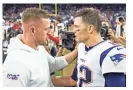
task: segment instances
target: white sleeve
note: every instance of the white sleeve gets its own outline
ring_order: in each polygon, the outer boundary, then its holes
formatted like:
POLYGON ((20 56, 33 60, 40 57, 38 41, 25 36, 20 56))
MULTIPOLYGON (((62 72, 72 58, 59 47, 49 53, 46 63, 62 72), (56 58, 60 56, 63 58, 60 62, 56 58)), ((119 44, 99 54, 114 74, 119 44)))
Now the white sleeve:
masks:
POLYGON ((25 87, 27 84, 29 79, 29 75, 30 75, 27 68, 21 63, 19 62, 5 62, 3 65, 3 86, 8 87, 25 87))
POLYGON ((119 73, 125 73, 126 71, 126 52, 125 48, 120 50, 119 51, 117 46, 116 48, 115 48, 108 53, 108 54, 103 61, 102 66, 102 74, 114 72, 119 73))
POLYGON ((48 57, 45 58, 47 58, 49 66, 50 72, 51 73, 61 69, 68 65, 67 60, 66 62, 65 56, 57 57, 55 58, 50 55, 45 49, 43 46, 40 46, 40 50, 41 50, 43 54, 46 54, 44 55, 48 57))
POLYGON ((57 57, 55 57, 55 58, 48 54, 47 57, 49 65, 50 71, 50 73, 54 72, 63 68, 67 66, 68 64, 65 58, 65 56, 57 57))

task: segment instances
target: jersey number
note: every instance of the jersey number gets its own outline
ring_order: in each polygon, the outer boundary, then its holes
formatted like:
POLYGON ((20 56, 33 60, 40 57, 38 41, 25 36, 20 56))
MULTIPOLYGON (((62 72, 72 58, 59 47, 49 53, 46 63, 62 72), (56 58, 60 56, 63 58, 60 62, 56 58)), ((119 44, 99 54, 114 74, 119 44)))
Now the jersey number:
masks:
POLYGON ((83 82, 84 83, 88 84, 92 82, 92 71, 86 66, 82 66, 84 65, 80 66, 80 72, 83 76, 80 77, 79 86, 80 87, 82 87, 83 82))

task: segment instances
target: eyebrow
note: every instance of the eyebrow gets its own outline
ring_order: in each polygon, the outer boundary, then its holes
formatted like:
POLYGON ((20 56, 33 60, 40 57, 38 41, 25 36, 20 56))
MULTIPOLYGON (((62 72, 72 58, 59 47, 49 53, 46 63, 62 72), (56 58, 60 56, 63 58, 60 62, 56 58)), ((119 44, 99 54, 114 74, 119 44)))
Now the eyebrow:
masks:
POLYGON ((50 29, 50 27, 46 27, 48 28, 44 28, 44 30, 50 29))

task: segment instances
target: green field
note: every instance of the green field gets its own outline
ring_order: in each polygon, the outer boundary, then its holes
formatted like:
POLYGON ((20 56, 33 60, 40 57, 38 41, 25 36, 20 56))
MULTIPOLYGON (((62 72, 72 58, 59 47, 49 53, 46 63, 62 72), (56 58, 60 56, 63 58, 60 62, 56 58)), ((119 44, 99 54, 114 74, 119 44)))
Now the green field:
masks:
POLYGON ((56 71, 55 74, 57 76, 61 76, 61 75, 60 71, 56 71))

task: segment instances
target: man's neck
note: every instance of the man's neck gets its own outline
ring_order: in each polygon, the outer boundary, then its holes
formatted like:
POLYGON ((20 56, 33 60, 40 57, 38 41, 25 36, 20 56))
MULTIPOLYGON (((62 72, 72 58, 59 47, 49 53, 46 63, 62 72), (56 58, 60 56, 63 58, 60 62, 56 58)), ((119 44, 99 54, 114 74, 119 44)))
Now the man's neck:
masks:
POLYGON ((94 39, 87 40, 85 43, 86 46, 88 47, 92 47, 103 41, 102 37, 100 35, 98 36, 90 37, 94 39))
POLYGON ((21 40, 23 43, 36 50, 37 49, 37 45, 31 40, 29 39, 30 37, 25 36, 27 35, 22 35, 21 40))

